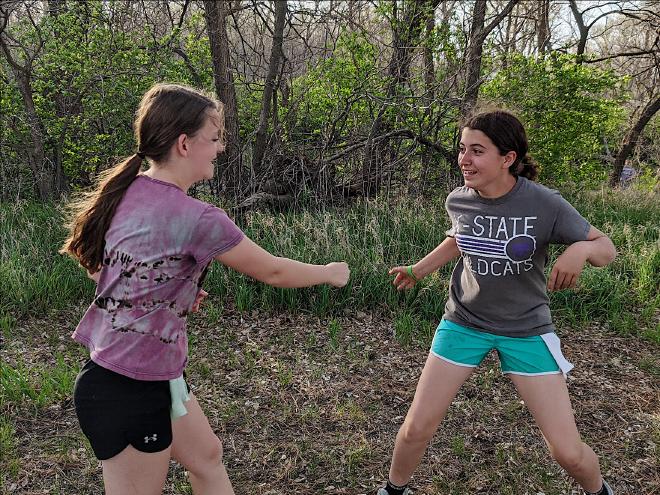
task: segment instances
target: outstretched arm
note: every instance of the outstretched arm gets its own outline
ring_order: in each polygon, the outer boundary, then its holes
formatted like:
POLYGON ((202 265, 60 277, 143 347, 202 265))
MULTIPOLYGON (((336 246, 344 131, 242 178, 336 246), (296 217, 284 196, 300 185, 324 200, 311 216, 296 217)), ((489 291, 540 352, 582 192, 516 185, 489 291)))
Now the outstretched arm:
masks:
POLYGON ((612 262, 616 256, 616 250, 612 242, 604 233, 592 226, 589 231, 586 240, 573 243, 559 256, 549 276, 547 286, 550 291, 575 287, 578 279, 583 269, 586 262, 594 266, 600 267, 605 266, 612 262))
POLYGON ((458 248, 454 237, 447 237, 443 242, 421 260, 412 266, 412 270, 414 278, 407 273, 407 267, 403 266, 397 266, 389 270, 389 275, 397 273, 393 283, 397 288, 397 290, 408 289, 414 286, 417 282, 431 273, 439 269, 452 260, 459 256, 460 252, 458 248))
POLYGON ((350 272, 345 262, 332 263, 325 265, 317 265, 304 263, 286 258, 274 256, 246 237, 233 248, 215 257, 220 262, 250 277, 275 287, 290 288, 306 287, 326 283, 338 287, 346 286, 350 272))

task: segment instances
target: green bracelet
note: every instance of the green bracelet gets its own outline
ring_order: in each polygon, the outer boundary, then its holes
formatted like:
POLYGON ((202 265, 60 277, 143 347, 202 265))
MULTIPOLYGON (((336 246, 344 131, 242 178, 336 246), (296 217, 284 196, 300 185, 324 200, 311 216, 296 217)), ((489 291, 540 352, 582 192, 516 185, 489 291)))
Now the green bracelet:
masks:
POLYGON ((412 269, 413 265, 408 265, 406 268, 406 273, 416 282, 418 282, 419 281, 415 275, 414 274, 412 269))

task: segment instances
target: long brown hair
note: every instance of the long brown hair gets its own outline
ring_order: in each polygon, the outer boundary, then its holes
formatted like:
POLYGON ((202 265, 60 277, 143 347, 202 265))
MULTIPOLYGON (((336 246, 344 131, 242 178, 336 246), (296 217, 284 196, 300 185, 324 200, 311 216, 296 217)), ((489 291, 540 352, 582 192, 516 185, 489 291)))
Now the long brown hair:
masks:
POLYGON ((516 116, 510 112, 502 109, 489 109, 487 110, 478 110, 467 118, 462 124, 460 128, 468 128, 481 131, 488 136, 498 149, 501 155, 505 155, 510 151, 516 151, 516 159, 513 164, 509 166, 509 171, 512 175, 525 177, 531 180, 536 180, 538 173, 538 166, 528 154, 528 142, 524 126, 516 116))
POLYGON ((69 204, 70 218, 68 225, 70 233, 59 252, 70 255, 89 271, 93 273, 101 268, 105 243, 104 239, 117 207, 129 186, 137 176, 144 158, 148 157, 155 165, 167 158, 172 146, 181 134, 193 136, 204 126, 209 111, 217 110, 222 118, 218 124, 222 134, 224 120, 222 104, 214 98, 190 87, 172 84, 156 84, 145 93, 137 110, 134 125, 134 132, 137 145, 136 153, 126 158, 111 168, 99 174, 96 186, 91 192, 82 193, 69 204))

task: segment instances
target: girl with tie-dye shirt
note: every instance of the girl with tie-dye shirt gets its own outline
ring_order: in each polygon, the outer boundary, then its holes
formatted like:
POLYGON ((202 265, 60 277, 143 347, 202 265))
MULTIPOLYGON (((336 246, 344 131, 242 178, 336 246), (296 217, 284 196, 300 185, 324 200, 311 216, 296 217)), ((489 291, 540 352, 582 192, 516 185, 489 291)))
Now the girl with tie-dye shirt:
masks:
POLYGON ((348 282, 349 272, 346 262, 313 265, 273 256, 248 239, 223 210, 186 195, 191 184, 213 178, 214 159, 224 149, 223 134, 224 127, 223 106, 215 99, 189 87, 158 83, 143 96, 134 124, 138 152, 104 173, 96 189, 72 204, 71 234, 61 250, 77 259, 97 283, 95 298, 72 336, 90 350, 90 359, 77 377, 73 400, 80 424, 102 466, 105 489, 107 494, 150 494, 162 491, 171 457, 188 469, 193 493, 234 493, 222 462, 222 446, 182 376, 187 360, 186 316, 197 308, 206 294, 200 285, 213 259, 267 284, 279 287, 302 287, 328 283, 339 288, 348 282), (149 169, 140 174, 143 159, 148 161, 149 169))

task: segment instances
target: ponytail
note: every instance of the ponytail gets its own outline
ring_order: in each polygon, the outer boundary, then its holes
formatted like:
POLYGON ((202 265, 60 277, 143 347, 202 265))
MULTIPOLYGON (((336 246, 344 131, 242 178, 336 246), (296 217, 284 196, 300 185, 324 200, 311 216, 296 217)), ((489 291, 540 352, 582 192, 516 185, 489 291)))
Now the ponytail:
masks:
MULTIPOLYGON (((209 115, 208 110, 222 111, 222 104, 212 97, 190 87, 173 84, 156 84, 144 94, 133 125, 138 152, 101 174, 94 191, 83 194, 73 201, 69 208, 71 217, 67 225, 71 233, 59 252, 70 255, 89 271, 93 273, 101 269, 105 245, 105 237, 115 212, 127 189, 137 176, 144 158, 148 156, 153 167, 166 160, 173 144, 182 133, 192 137, 201 129, 209 115)), ((217 122, 219 133, 223 128, 223 122, 217 122)))
POLYGON ((70 233, 59 252, 70 255, 92 274, 101 268, 103 259, 105 243, 104 239, 118 205, 129 186, 136 177, 140 169, 144 155, 139 152, 100 174, 95 191, 84 193, 69 205, 70 219, 68 226, 70 233))
POLYGON ((532 181, 536 180, 538 176, 538 166, 534 160, 527 154, 521 160, 517 160, 509 168, 510 173, 515 176, 521 176, 526 178, 532 181))

